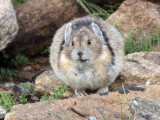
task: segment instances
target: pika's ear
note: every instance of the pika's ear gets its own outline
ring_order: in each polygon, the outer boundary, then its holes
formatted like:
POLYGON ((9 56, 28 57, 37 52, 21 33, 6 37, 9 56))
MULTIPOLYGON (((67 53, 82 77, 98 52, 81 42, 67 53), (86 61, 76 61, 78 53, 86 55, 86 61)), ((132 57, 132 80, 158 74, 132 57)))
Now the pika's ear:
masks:
POLYGON ((100 29, 97 24, 93 23, 92 22, 90 26, 93 31, 98 38, 103 39, 103 35, 101 30, 100 29))
POLYGON ((67 27, 66 25, 65 36, 65 42, 67 42, 68 41, 72 31, 72 23, 68 23, 67 27))

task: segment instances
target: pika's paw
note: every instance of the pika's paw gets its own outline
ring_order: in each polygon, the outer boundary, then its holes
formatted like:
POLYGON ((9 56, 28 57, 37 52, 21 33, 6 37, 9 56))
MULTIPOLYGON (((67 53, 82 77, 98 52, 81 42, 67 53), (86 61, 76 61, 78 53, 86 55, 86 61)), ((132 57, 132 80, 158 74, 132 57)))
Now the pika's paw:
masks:
POLYGON ((102 87, 104 88, 100 88, 97 92, 98 93, 104 93, 108 92, 108 87, 102 87))
POLYGON ((75 95, 78 96, 87 96, 88 94, 84 91, 86 90, 75 90, 75 95))

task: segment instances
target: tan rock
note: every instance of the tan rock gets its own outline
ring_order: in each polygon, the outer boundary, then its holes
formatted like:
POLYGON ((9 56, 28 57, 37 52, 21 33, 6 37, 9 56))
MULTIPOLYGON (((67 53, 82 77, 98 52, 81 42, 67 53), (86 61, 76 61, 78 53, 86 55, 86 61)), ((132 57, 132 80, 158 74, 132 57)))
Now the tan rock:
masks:
MULTIPOLYGON (((61 87, 64 83, 58 79, 52 70, 47 70, 49 71, 46 71, 41 74, 36 78, 35 83, 35 92, 39 94, 42 94, 47 93, 52 94, 52 93, 57 91, 59 87, 61 87)), ((70 97, 74 95, 74 93, 69 87, 68 89, 64 94, 62 97, 63 98, 70 97)))
MULTIPOLYGON (((102 115, 97 111, 100 110, 108 120, 112 120, 112 119, 116 120, 120 120, 121 118, 121 106, 123 110, 123 116, 124 120, 128 120, 129 118, 128 106, 126 101, 126 97, 123 93, 121 89, 117 92, 110 92, 106 95, 101 96, 97 94, 93 94, 88 96, 82 97, 71 98, 63 100, 53 101, 49 101, 23 105, 17 105, 12 108, 11 112, 6 115, 5 120, 53 120, 57 120, 56 116, 53 114, 55 113, 59 115, 62 119, 67 119, 67 117, 71 120, 88 120, 89 117, 95 118, 98 120, 103 120, 102 115)), ((151 100, 155 102, 159 102, 160 100, 160 86, 158 85, 147 85, 149 86, 133 87, 128 87, 126 90, 128 102, 136 97, 140 97, 145 100, 151 100)))
POLYGON ((110 16, 109 17, 107 20, 109 22, 118 26, 124 36, 128 36, 127 35, 132 28, 135 27, 135 28, 133 32, 133 38, 135 38, 139 37, 143 30, 145 31, 146 39, 155 34, 156 28, 157 26, 160 32, 160 1, 155 2, 152 0, 125 0, 121 5, 117 11, 110 16))
POLYGON ((126 60, 125 63, 124 67, 119 76, 115 81, 110 87, 111 90, 115 90, 116 89, 121 88, 123 82, 124 86, 133 86, 146 85, 150 84, 151 85, 156 84, 160 84, 160 52, 138 52, 140 53, 135 53, 127 55, 125 59, 126 60))
POLYGON ((18 31, 18 26, 16 17, 14 9, 11 1, 9 0, 0 0, 0 51, 4 49, 5 47, 6 49, 7 44, 11 42, 12 42, 16 35, 18 31))

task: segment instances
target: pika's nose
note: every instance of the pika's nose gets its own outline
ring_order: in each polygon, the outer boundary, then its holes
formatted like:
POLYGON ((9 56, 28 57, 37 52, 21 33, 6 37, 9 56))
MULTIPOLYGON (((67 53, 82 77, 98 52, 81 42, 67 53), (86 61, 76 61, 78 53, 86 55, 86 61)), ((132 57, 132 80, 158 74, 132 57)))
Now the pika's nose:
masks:
POLYGON ((81 57, 83 54, 83 52, 81 51, 78 52, 79 57, 81 57))

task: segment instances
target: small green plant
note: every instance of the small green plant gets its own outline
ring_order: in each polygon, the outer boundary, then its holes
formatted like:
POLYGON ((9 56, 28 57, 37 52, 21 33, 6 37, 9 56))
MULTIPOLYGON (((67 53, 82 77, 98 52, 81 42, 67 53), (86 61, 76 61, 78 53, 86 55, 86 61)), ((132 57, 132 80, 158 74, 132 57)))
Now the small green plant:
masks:
POLYGON ((100 109, 97 109, 97 110, 100 114, 102 116, 103 120, 107 120, 106 119, 104 115, 100 109))
POLYGON ((67 120, 70 120, 67 114, 61 105, 60 107, 64 114, 67 120))
POLYGON ((59 100, 60 98, 67 89, 69 87, 65 84, 60 87, 59 88, 55 93, 52 93, 52 95, 48 96, 46 92, 41 98, 40 101, 53 100, 59 100))
POLYGON ((48 46, 43 50, 41 51, 41 55, 49 55, 49 53, 50 47, 48 46))
POLYGON ((30 64, 30 62, 28 58, 23 55, 16 55, 18 56, 14 56, 16 57, 11 59, 11 63, 9 63, 13 66, 15 66, 25 64, 30 64))
MULTIPOLYGON (((63 120, 58 114, 51 109, 52 108, 47 107, 48 110, 54 114, 57 118, 57 119, 62 120, 63 120)), ((63 108, 63 105, 62 107, 60 103, 59 102, 59 106, 61 110, 62 111, 63 111, 64 116, 65 114, 66 119, 64 120, 70 120, 68 116, 63 108)))
POLYGON ((28 82, 24 83, 24 85, 29 91, 35 95, 35 92, 34 87, 31 82, 28 82))
POLYGON ((43 93, 45 94, 40 98, 40 102, 42 102, 48 100, 48 94, 47 93, 43 93))
POLYGON ((133 27, 130 32, 128 34, 125 39, 125 46, 124 51, 125 49, 125 54, 130 54, 131 53, 140 51, 140 49, 137 45, 137 43, 133 40, 132 33, 134 29, 133 27))
POLYGON ((69 87, 65 84, 60 87, 59 88, 57 91, 50 96, 49 95, 49 100, 59 100, 60 98, 67 89, 69 87))
POLYGON ((115 4, 110 4, 104 5, 106 8, 108 13, 111 14, 115 12, 119 7, 121 3, 117 3, 115 4))
POLYGON ((7 80, 14 77, 17 77, 17 75, 13 70, 6 68, 0 68, 0 80, 7 80))
POLYGON ((56 116, 58 120, 63 120, 58 114, 51 109, 52 108, 47 107, 48 110, 56 116))
POLYGON ((94 4, 85 0, 77 0, 77 1, 81 6, 88 14, 89 16, 93 16, 100 19, 106 20, 110 14, 106 11, 97 5, 94 4))
POLYGON ((27 1, 29 0, 13 0, 13 2, 12 0, 13 4, 15 7, 20 5, 26 2, 27 1))
MULTIPOLYGON (((123 84, 122 85, 122 86, 125 97, 128 107, 129 107, 129 104, 126 92, 123 84)), ((130 114, 129 116, 129 120, 132 120, 132 116, 130 114)))
POLYGON ((120 96, 119 95, 119 99, 121 111, 121 120, 125 119, 123 117, 123 111, 122 104, 120 100, 120 96))
POLYGON ((21 103, 22 104, 26 104, 27 102, 26 95, 23 93, 21 97, 21 101, 20 99, 21 103))
POLYGON ((81 63, 81 60, 78 60, 77 66, 78 64, 78 67, 81 63))
POLYGON ((9 111, 10 113, 11 108, 15 105, 17 104, 15 100, 11 95, 7 93, 1 92, 0 95, 0 106, 4 107, 4 108, 8 114, 9 111))

